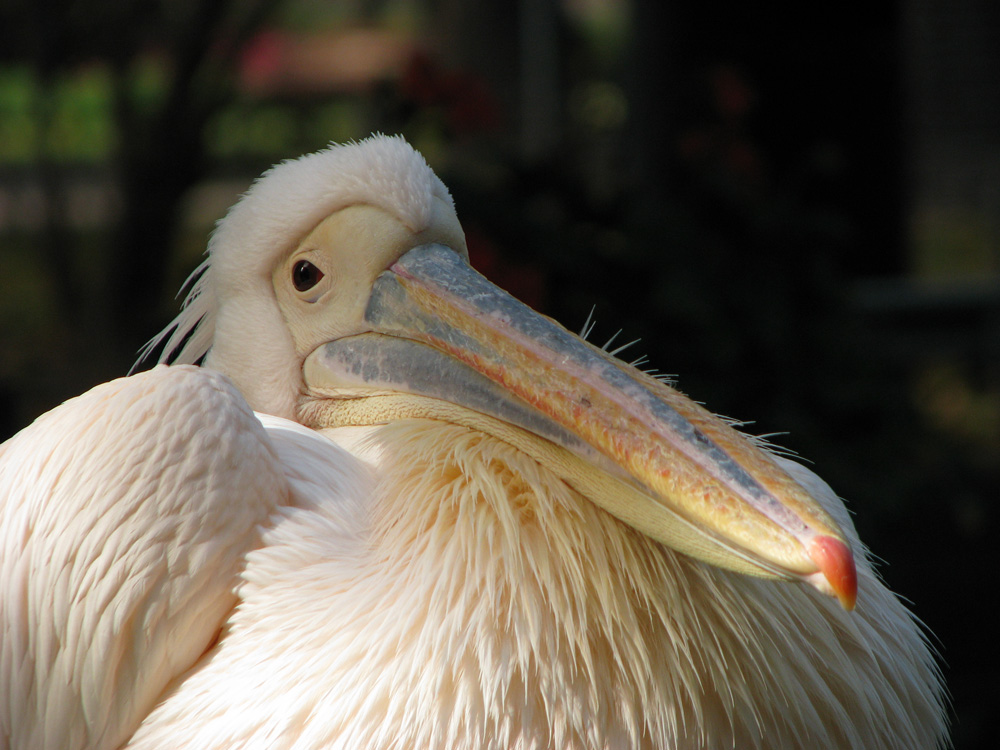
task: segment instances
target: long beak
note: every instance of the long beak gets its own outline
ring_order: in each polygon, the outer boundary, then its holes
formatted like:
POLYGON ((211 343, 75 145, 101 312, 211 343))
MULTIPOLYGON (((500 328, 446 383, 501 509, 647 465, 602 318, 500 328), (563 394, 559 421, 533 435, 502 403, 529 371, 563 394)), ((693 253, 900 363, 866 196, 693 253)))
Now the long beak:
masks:
MULTIPOLYGON (((597 504, 646 535, 712 564, 760 576, 803 580, 836 597, 847 610, 854 606, 857 584, 853 556, 842 531, 824 509, 765 452, 720 419, 664 383, 618 361, 492 285, 448 247, 428 244, 407 252, 375 281, 365 317, 373 332, 329 342, 307 357, 304 374, 310 392, 340 404, 339 424, 371 419, 371 409, 355 409, 360 400, 404 392, 443 406, 416 412, 461 422, 451 404, 484 417, 466 422, 515 442, 509 424, 543 440, 528 450, 549 464, 597 504)), ((399 414, 398 399, 390 411, 399 414)))

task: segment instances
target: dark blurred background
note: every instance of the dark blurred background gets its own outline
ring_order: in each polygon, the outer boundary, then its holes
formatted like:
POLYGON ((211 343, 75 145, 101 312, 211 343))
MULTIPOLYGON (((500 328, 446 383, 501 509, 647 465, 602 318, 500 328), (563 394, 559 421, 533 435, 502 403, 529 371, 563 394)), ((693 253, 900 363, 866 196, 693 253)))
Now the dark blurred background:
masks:
POLYGON ((2 0, 0 7, 0 437, 8 436, 63 400, 128 370, 142 344, 168 322, 179 305, 173 296, 202 253, 213 224, 256 175, 275 161, 378 131, 406 134, 452 189, 477 268, 531 304, 577 330, 595 309, 595 341, 643 339, 622 357, 647 355, 651 366, 678 375, 680 388, 721 414, 756 421, 747 428, 799 453, 847 499, 887 578, 935 634, 954 700, 954 742, 959 749, 996 747, 989 723, 998 709, 993 617, 989 613, 1000 454, 1000 5, 989 0, 904 0, 861 4, 687 3, 652 0, 118 0, 2 0))

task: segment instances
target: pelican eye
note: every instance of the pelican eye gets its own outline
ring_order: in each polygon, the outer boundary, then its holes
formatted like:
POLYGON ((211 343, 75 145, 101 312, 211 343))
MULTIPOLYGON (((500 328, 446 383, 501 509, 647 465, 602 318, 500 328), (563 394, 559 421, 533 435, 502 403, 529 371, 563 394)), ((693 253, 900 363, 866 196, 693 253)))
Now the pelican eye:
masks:
POLYGON ((300 260, 293 266, 292 277, 293 285, 298 292, 305 292, 312 288, 324 277, 324 273, 312 263, 306 260, 300 260))

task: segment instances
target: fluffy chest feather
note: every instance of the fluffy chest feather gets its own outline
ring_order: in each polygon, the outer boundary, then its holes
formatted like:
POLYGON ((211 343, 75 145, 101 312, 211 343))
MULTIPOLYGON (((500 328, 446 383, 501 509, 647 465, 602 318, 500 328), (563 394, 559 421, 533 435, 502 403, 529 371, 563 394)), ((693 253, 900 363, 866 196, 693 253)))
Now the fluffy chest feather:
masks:
POLYGON ((327 497, 284 512, 248 564, 243 600, 216 650, 156 711, 130 747, 155 747, 160 724, 178 738, 198 746, 488 749, 895 747, 869 718, 877 699, 831 677, 825 662, 852 661, 860 682, 884 668, 859 646, 871 629, 863 614, 846 615, 834 603, 800 586, 749 579, 691 562, 636 533, 569 489, 559 479, 505 444, 459 427, 416 422, 378 429, 358 452, 375 465, 327 497), (177 726, 190 726, 191 738, 177 737, 177 726))

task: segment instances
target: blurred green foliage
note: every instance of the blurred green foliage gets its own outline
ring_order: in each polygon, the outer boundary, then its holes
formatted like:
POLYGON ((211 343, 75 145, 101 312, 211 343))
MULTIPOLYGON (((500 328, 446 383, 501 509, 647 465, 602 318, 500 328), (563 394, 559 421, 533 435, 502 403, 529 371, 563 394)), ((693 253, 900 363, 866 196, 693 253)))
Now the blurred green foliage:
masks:
POLYGON ((30 69, 24 66, 18 67, 0 68, 0 164, 28 164, 33 160, 37 147, 38 138, 33 105, 36 89, 30 69))
MULTIPOLYGON (((60 76, 50 92, 41 89, 31 69, 25 66, 0 67, 0 167, 29 167, 42 156, 60 164, 103 165, 114 157, 118 135, 113 116, 112 81, 107 67, 95 64, 60 76), (48 118, 39 118, 39 108, 46 107, 48 118)), ((332 141, 340 142, 356 138, 364 128, 363 105, 351 97, 307 103, 241 97, 221 108, 209 120, 204 135, 207 151, 213 160, 238 163, 262 159, 279 160, 304 149, 317 148, 332 141)), ((140 109, 147 109, 165 93, 163 69, 152 62, 142 65, 132 79, 132 95, 140 109)))

